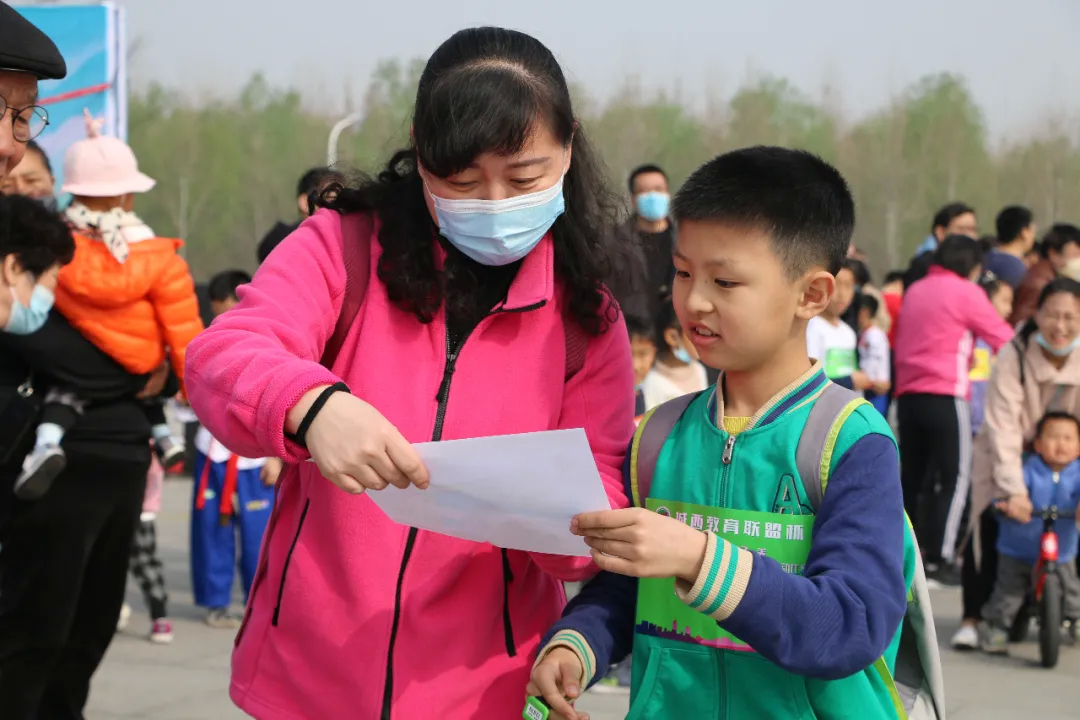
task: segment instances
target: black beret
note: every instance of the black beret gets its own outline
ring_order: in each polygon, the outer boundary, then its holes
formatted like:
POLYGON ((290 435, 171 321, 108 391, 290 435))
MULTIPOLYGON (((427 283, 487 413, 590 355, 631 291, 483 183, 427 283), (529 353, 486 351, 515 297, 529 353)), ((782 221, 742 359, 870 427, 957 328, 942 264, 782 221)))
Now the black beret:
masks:
POLYGON ((0 70, 11 70, 29 73, 40 79, 60 79, 66 76, 66 63, 52 40, 15 10, 0 0, 0 70))

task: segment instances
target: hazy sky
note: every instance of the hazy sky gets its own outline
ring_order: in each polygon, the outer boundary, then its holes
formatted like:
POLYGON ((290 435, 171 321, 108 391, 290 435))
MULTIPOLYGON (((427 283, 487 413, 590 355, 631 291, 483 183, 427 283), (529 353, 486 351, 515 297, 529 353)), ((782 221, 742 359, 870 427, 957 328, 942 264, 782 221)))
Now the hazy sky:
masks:
POLYGON ((752 72, 785 76, 810 95, 818 97, 827 83, 839 88, 844 111, 853 117, 880 105, 908 83, 926 73, 949 71, 964 73, 995 135, 1024 131, 1049 110, 1080 116, 1080 0, 624 0, 468 1, 394 0, 127 0, 130 36, 141 41, 133 60, 132 77, 139 86, 152 77, 191 92, 220 94, 235 90, 259 69, 274 83, 300 87, 314 104, 337 107, 349 86, 358 99, 376 62, 387 57, 425 57, 452 32, 469 25, 496 24, 528 31, 553 48, 568 75, 602 98, 633 73, 649 88, 680 87, 685 98, 700 99, 708 90, 726 98, 752 72))

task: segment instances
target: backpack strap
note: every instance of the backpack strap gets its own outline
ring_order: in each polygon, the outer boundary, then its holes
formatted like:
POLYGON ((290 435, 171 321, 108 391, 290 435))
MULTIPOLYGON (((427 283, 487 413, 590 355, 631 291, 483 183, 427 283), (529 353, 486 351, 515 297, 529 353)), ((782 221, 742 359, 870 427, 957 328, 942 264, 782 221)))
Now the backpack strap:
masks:
POLYGON ((634 506, 644 507, 644 502, 649 495, 659 455, 668 437, 688 407, 702 393, 698 392, 681 396, 660 405, 647 412, 638 426, 632 441, 630 462, 631 500, 634 506))
POLYGON ((831 465, 833 452, 842 426, 856 409, 867 402, 860 394, 829 381, 820 393, 810 412, 796 450, 796 467, 811 506, 815 512, 820 508, 831 465))
POLYGON ((576 319, 564 312, 563 323, 565 342, 565 371, 564 382, 568 382, 582 370, 585 364, 589 335, 576 319))
POLYGON ((325 346, 320 362, 326 368, 332 367, 357 316, 365 298, 370 278, 372 219, 370 213, 354 213, 341 216, 341 226, 343 261, 346 273, 346 283, 342 301, 342 306, 332 335, 325 346))

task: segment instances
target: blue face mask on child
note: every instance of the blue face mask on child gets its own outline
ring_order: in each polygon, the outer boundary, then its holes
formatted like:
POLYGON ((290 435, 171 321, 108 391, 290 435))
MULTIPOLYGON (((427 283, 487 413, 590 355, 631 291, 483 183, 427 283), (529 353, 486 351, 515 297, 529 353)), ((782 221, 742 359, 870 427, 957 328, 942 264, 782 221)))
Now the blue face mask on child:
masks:
POLYGON ((686 364, 690 364, 694 362, 693 358, 687 350, 680 345, 672 351, 673 356, 682 363, 686 364))
POLYGON ((18 335, 29 335, 35 333, 44 325, 53 306, 55 298, 53 292, 40 285, 35 285, 28 305, 23 305, 15 296, 14 288, 11 290, 12 296, 12 303, 10 315, 4 330, 10 333, 18 335))
POLYGON ((1035 342, 1042 348, 1055 357, 1067 357, 1073 353, 1080 345, 1080 337, 1073 340, 1069 345, 1060 348, 1051 346, 1040 331, 1034 335, 1035 342))
POLYGON ((558 217, 564 212, 563 179, 561 178, 550 188, 529 194, 498 200, 452 199, 442 198, 430 193, 434 206, 440 234, 464 254, 480 264, 491 266, 502 266, 521 260, 536 247, 558 217))

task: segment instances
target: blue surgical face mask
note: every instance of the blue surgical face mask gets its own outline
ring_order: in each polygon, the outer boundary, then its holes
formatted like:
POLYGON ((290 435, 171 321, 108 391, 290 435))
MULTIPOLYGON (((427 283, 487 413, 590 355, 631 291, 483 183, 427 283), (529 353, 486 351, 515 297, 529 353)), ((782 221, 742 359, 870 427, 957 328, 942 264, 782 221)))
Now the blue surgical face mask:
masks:
POLYGON ((53 292, 40 285, 35 285, 28 305, 24 305, 15 297, 14 288, 11 292, 13 300, 8 321, 4 328, 6 332, 18 335, 29 335, 38 331, 46 322, 55 300, 53 292))
POLYGON ((693 358, 687 350, 680 345, 672 351, 673 356, 679 361, 685 364, 690 364, 694 362, 693 358))
POLYGON ((653 221, 658 221, 667 217, 669 213, 670 197, 668 193, 656 192, 645 192, 636 196, 635 201, 636 210, 638 215, 646 220, 653 221))
POLYGON ((438 197, 428 191, 432 198, 440 233, 461 252, 480 264, 491 266, 502 266, 521 260, 535 248, 559 216, 565 211, 562 177, 552 187, 541 191, 500 200, 450 199, 438 197))
POLYGON ((1034 336, 1035 342, 1042 348, 1055 357, 1067 357, 1073 353, 1080 345, 1080 336, 1064 347, 1057 347, 1051 346, 1041 332, 1037 332, 1034 336))

